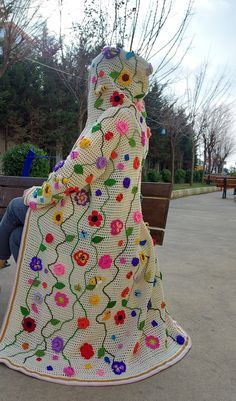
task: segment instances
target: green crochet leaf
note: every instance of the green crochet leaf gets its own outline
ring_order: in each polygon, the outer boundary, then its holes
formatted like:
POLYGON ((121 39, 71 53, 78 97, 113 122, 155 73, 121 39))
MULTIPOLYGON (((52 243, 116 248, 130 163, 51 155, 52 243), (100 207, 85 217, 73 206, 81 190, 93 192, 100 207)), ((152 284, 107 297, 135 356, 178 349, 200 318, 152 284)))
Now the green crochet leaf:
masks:
POLYGON ((46 250, 47 248, 42 242, 40 245, 40 251, 42 251, 42 252, 46 250))
POLYGON ((128 300, 124 299, 122 301, 122 306, 125 307, 126 307, 126 306, 128 302, 128 300))
POLYGON ((92 133, 93 133, 100 130, 101 128, 101 123, 100 123, 96 124, 96 125, 92 127, 92 133))
POLYGON ((40 281, 36 279, 35 278, 32 284, 32 286, 37 287, 40 285, 41 281, 40 281))
POLYGON ((95 285, 87 285, 86 288, 88 290, 92 290, 97 286, 95 285))
POLYGON ((116 184, 117 180, 109 178, 109 180, 108 178, 105 182, 104 180, 104 184, 108 186, 112 186, 116 184))
POLYGON ((104 356, 105 354, 105 348, 103 347, 99 349, 98 352, 98 358, 100 358, 104 356))
POLYGON ((65 286, 66 285, 61 282, 57 282, 55 285, 55 288, 59 289, 63 289, 65 286))
POLYGON ((39 357, 41 357, 45 355, 45 352, 43 350, 40 350, 36 351, 35 355, 39 357))
POLYGON ((60 322, 60 320, 54 319, 54 318, 50 320, 50 323, 54 326, 58 325, 60 322))
POLYGON ((110 301, 107 306, 107 308, 112 308, 116 305, 116 301, 110 301))
POLYGON ((148 117, 147 116, 147 113, 143 111, 142 113, 141 113, 144 118, 148 117))
POLYGON ((110 77, 114 79, 114 80, 117 79, 120 74, 118 71, 113 71, 110 73, 110 77))
POLYGON ((138 186, 133 186, 132 191, 133 194, 137 193, 138 189, 138 186))
POLYGON ((67 235, 66 238, 66 242, 72 242, 74 240, 75 236, 73 235, 67 235))
POLYGON ((74 172, 77 174, 83 174, 83 166, 79 164, 76 164, 74 167, 74 172))
POLYGON ((43 190, 40 188, 37 189, 37 194, 38 196, 42 196, 43 194, 43 190))
POLYGON ((28 309, 22 306, 20 307, 22 315, 24 316, 28 316, 30 313, 28 309))
POLYGON ((143 330, 143 329, 145 325, 145 321, 141 321, 143 322, 140 322, 139 326, 139 330, 143 330))
POLYGON ((52 195, 52 198, 59 200, 61 200, 63 197, 63 195, 55 194, 56 195, 52 195))
POLYGON ((143 98, 145 95, 145 93, 141 93, 135 96, 134 97, 134 98, 139 99, 143 98))
POLYGON ((131 147, 135 147, 136 145, 136 140, 135 142, 134 138, 130 138, 129 140, 129 144, 131 147))
POLYGON ((94 106, 95 108, 99 108, 102 104, 103 103, 103 99, 99 98, 95 101, 94 106))
POLYGON ((97 243, 99 243, 105 238, 100 236, 96 236, 92 238, 92 242, 97 243))
POLYGON ((126 230, 127 237, 128 236, 130 236, 131 235, 133 231, 133 227, 128 227, 126 230))
POLYGON ((161 272, 160 273, 160 278, 162 281, 163 276, 161 272))

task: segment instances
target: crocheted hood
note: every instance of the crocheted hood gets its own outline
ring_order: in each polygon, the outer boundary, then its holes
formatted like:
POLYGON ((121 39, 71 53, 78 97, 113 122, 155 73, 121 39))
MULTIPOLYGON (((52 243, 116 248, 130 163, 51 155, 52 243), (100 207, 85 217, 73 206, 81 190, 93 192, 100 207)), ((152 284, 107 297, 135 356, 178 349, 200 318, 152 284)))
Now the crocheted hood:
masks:
POLYGON ((89 69, 88 111, 88 115, 87 126, 93 124, 100 116, 104 111, 111 107, 122 106, 129 107, 142 100, 148 91, 149 81, 148 77, 152 72, 152 68, 151 64, 133 52, 127 52, 120 48, 110 47, 105 47, 99 55, 93 60, 89 69))

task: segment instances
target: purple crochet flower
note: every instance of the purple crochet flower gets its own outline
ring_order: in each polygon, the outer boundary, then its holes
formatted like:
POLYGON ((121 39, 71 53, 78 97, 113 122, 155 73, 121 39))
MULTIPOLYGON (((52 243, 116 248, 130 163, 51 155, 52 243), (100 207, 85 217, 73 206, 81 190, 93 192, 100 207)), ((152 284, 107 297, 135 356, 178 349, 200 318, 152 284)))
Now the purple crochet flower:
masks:
POLYGON ((121 49, 119 48, 111 47, 107 46, 109 47, 105 47, 102 49, 102 53, 106 59, 111 59, 115 57, 119 54, 120 54, 121 49))
POLYGON ((61 160, 61 161, 57 163, 53 169, 54 173, 55 172, 63 166, 65 162, 65 160, 61 160))
POLYGON ((75 196, 74 198, 78 206, 79 205, 85 206, 88 202, 89 204, 89 192, 84 189, 81 189, 75 196))
POLYGON ((120 361, 114 361, 112 364, 111 369, 112 367, 113 372, 117 375, 119 375, 125 372, 126 370, 126 366, 124 362, 122 361, 118 362, 120 361))
POLYGON ((44 299, 42 294, 40 292, 36 292, 34 295, 34 303, 39 304, 39 305, 42 304, 43 300, 44 299))
POLYGON ((96 160, 96 165, 98 169, 104 169, 102 168, 106 167, 107 163, 107 161, 106 157, 100 156, 102 157, 98 157, 96 160))
POLYGON ((33 257, 31 260, 30 264, 30 268, 34 271, 38 271, 42 270, 42 261, 41 259, 37 257, 33 257))
POLYGON ((64 345, 64 341, 63 338, 59 337, 54 337, 56 338, 53 338, 51 342, 52 350, 55 352, 60 353, 58 352, 62 351, 64 345))

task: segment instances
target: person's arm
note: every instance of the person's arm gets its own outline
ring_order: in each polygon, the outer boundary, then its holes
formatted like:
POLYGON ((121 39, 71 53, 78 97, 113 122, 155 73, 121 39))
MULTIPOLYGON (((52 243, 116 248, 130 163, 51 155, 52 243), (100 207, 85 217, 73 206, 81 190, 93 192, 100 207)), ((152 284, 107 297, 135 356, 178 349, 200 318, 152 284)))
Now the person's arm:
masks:
POLYGON ((41 187, 33 187, 27 191, 24 197, 24 203, 34 209, 41 208, 55 203, 72 192, 74 188, 79 190, 91 183, 104 173, 108 160, 120 141, 122 135, 126 135, 128 131, 127 128, 131 129, 129 121, 130 112, 126 109, 110 109, 103 113, 103 118, 97 121, 95 125, 76 142, 76 144, 60 168, 56 171, 50 173, 47 180, 43 183, 41 187), (122 123, 123 125, 123 133, 122 130, 122 123))

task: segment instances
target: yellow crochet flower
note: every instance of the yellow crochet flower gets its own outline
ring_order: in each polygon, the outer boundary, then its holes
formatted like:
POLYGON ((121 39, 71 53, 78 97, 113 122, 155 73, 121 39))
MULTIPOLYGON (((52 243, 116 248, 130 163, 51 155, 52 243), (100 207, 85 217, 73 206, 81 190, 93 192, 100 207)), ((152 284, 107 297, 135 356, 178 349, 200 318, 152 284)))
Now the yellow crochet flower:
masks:
POLYGON ((55 224, 60 225, 62 223, 63 219, 63 213, 59 211, 56 211, 53 216, 53 220, 55 224))
POLYGON ((43 189, 43 196, 46 198, 50 198, 52 194, 51 187, 49 183, 46 183, 43 189))
POLYGON ((145 263, 147 258, 144 252, 142 251, 140 252, 139 253, 139 254, 141 262, 142 263, 144 264, 145 263))
POLYGON ((90 304, 95 306, 99 304, 100 301, 100 297, 97 295, 92 295, 89 299, 90 304))
POLYGON ((125 86, 129 86, 132 82, 132 76, 130 72, 126 70, 123 70, 120 74, 118 78, 118 83, 121 85, 125 86))
POLYGON ((80 148, 83 149, 89 147, 91 143, 91 140, 87 138, 83 138, 79 143, 80 148))

